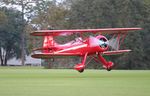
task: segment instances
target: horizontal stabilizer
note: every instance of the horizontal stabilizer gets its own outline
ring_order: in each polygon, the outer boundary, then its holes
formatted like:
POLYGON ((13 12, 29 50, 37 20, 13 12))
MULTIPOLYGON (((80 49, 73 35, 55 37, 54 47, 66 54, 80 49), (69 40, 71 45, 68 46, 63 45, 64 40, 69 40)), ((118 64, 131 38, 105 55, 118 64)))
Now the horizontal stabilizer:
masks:
POLYGON ((132 51, 130 50, 119 50, 115 51, 106 51, 102 53, 105 55, 116 55, 126 53, 132 51))

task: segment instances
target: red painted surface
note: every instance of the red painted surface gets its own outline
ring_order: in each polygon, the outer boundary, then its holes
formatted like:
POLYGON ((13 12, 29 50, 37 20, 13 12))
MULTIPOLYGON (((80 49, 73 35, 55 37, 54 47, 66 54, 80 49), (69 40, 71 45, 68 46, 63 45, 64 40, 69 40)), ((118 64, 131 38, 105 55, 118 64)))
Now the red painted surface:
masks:
POLYGON ((65 44, 58 44, 58 43, 54 41, 53 37, 55 36, 64 35, 69 35, 75 33, 80 33, 82 34, 84 32, 103 33, 108 34, 119 34, 117 38, 118 43, 119 41, 119 45, 120 47, 120 41, 123 42, 124 38, 120 40, 120 36, 123 34, 127 33, 127 31, 141 30, 140 29, 142 28, 107 28, 105 29, 86 29, 68 30, 41 30, 31 33, 31 35, 38 36, 45 36, 44 39, 43 46, 44 47, 35 49, 36 50, 41 50, 41 53, 33 54, 32 57, 37 58, 43 58, 47 59, 56 56, 81 56, 81 58, 83 58, 81 63, 75 65, 74 68, 76 70, 80 72, 83 72, 84 70, 87 56, 97 54, 98 59, 95 58, 95 57, 93 58, 97 61, 98 60, 103 64, 103 67, 109 71, 111 70, 114 64, 110 61, 106 61, 106 59, 101 55, 111 55, 125 53, 130 51, 132 50, 119 50, 119 48, 118 46, 117 50, 112 51, 108 51, 109 47, 109 41, 105 36, 101 35, 99 35, 95 37, 89 37, 85 39, 80 38, 82 37, 76 38, 76 39, 65 44))
POLYGON ((106 34, 122 33, 125 33, 129 31, 141 30, 143 28, 105 28, 101 29, 80 29, 66 30, 39 30, 32 33, 31 34, 31 35, 38 36, 49 36, 47 35, 55 36, 66 35, 70 35, 74 33, 84 33, 88 32, 97 33, 98 32, 106 34))

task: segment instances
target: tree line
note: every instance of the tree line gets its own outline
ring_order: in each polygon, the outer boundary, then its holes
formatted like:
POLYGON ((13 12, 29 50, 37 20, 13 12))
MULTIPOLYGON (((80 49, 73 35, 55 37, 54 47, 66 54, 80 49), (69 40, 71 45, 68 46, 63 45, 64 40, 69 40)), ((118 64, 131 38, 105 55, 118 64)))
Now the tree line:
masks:
MULTIPOLYGON (((113 61, 117 65, 116 69, 150 69, 150 65, 149 63, 150 59, 149 55, 150 53, 150 49, 149 45, 150 37, 149 30, 150 32, 150 4, 149 0, 63 0, 61 3, 56 0, 2 0, 0 3, 0 51, 1 65, 7 65, 7 60, 11 59, 12 57, 21 58, 23 63, 25 59, 25 55, 29 54, 34 47, 41 46, 41 38, 36 37, 35 40, 29 34, 31 31, 41 29, 46 29, 50 28, 55 29, 66 29, 99 28, 131 27, 141 27, 144 29, 140 31, 128 34, 126 40, 125 38, 124 44, 126 49, 132 49, 133 51, 128 54, 126 54, 119 56, 110 56, 106 57, 113 61), (21 8, 11 7, 6 7, 9 5, 16 5, 21 8), (36 39, 37 45, 33 44, 36 39)), ((79 58, 75 58, 68 60, 64 59, 56 60, 56 62, 51 65, 56 68, 64 65, 60 65, 61 61, 65 62, 66 66, 72 66, 79 58)), ((93 61, 94 64, 90 64, 89 68, 100 68, 101 66, 93 61)), ((64 41, 64 38, 55 38, 59 41, 64 41)), ((69 40, 73 37, 69 37, 68 40, 69 40)))

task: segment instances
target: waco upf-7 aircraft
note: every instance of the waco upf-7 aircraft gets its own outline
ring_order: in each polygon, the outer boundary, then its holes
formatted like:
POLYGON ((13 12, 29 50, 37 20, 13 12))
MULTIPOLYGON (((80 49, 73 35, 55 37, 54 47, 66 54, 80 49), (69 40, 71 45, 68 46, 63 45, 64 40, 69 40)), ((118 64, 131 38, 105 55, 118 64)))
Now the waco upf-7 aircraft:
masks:
POLYGON ((136 30, 141 30, 141 28, 105 28, 103 29, 84 29, 66 30, 39 30, 32 33, 31 34, 31 35, 36 36, 44 36, 44 38, 43 47, 41 48, 34 49, 34 51, 41 51, 40 53, 36 53, 36 52, 31 56, 34 58, 48 59, 50 58, 62 56, 80 56, 82 59, 81 63, 75 65, 74 68, 76 70, 80 72, 83 72, 85 68, 87 56, 89 56, 91 57, 88 63, 93 59, 98 62, 100 61, 105 69, 109 71, 111 70, 114 65, 113 62, 109 61, 108 61, 102 56, 107 55, 112 55, 125 53, 130 51, 132 50, 126 49, 124 50, 120 49, 120 46, 123 42, 127 34, 127 32, 133 32, 136 30), (78 37, 74 40, 69 42, 65 44, 58 44, 54 39, 55 36, 68 36, 72 34, 78 34, 78 37), (83 35, 83 33, 90 33, 97 34, 97 36, 90 36, 85 38, 83 35), (103 35, 107 35, 107 34, 111 35, 111 37, 109 40, 103 35))

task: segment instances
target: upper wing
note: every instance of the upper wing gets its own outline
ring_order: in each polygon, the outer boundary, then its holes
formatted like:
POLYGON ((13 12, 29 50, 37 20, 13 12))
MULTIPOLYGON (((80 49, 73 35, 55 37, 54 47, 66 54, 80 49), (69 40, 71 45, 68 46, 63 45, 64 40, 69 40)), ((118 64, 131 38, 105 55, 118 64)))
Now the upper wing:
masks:
POLYGON ((39 30, 31 33, 31 35, 36 36, 51 36, 49 35, 54 36, 58 36, 62 35, 60 36, 66 35, 70 35, 74 33, 83 33, 90 32, 94 33, 109 34, 113 34, 118 33, 116 34, 121 33, 125 33, 129 31, 140 30, 143 28, 104 28, 102 29, 81 29, 67 30, 39 30))

